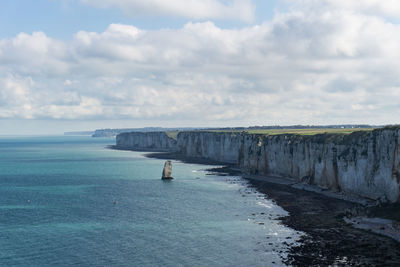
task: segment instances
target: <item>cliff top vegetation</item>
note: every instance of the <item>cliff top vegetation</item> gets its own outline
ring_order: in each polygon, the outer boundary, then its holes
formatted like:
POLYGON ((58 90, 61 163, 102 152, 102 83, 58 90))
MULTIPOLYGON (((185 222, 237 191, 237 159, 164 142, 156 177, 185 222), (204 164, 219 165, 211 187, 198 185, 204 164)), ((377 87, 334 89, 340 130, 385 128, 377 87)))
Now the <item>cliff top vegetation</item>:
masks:
MULTIPOLYGON (((245 130, 244 132, 251 134, 277 135, 286 134, 308 135, 327 134, 325 133, 332 134, 350 134, 357 131, 371 131, 375 129, 376 128, 308 128, 304 129, 257 129, 245 130)), ((243 131, 221 130, 212 130, 212 132, 243 132, 243 131)))
POLYGON ((177 138, 179 131, 177 130, 175 131, 167 131, 165 132, 167 136, 175 140, 177 140, 177 138))

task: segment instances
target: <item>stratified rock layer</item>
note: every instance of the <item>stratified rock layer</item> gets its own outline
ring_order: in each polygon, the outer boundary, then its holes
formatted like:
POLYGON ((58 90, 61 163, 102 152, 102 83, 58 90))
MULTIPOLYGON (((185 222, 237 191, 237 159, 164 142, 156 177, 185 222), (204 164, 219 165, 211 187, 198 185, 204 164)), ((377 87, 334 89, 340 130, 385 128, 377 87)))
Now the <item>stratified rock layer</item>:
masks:
POLYGON ((152 151, 175 151, 177 148, 177 141, 170 137, 164 132, 132 132, 128 133, 122 133, 117 135, 116 142, 117 147, 137 150, 152 151))
POLYGON ((162 174, 162 179, 164 180, 168 180, 173 179, 172 174, 172 162, 169 160, 165 162, 162 174))
POLYGON ((387 200, 391 202, 399 201, 400 167, 400 127, 388 127, 368 132, 368 131, 355 132, 349 135, 335 134, 321 134, 310 136, 288 134, 276 135, 257 135, 242 133, 210 132, 195 131, 191 132, 181 132, 175 140, 160 132, 154 133, 125 133, 117 136, 117 146, 126 148, 163 151, 177 151, 188 157, 194 157, 210 159, 223 162, 236 164, 248 173, 255 174, 288 176, 294 178, 301 182, 317 185, 324 188, 356 195, 373 199, 387 200))

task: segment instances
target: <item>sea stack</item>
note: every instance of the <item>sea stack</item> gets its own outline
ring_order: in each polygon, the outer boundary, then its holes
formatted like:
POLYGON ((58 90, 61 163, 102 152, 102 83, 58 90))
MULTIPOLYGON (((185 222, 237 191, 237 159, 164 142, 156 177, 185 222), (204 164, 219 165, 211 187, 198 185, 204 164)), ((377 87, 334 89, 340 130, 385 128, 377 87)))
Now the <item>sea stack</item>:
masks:
POLYGON ((169 160, 165 162, 162 174, 162 179, 165 180, 169 180, 173 179, 172 174, 172 162, 169 160))

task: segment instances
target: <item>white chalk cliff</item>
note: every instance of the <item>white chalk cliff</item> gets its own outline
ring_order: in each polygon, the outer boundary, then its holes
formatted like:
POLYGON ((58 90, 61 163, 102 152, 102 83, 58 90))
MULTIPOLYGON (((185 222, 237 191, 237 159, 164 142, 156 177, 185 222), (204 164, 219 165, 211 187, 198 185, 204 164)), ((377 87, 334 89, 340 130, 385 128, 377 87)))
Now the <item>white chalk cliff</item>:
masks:
POLYGON ((399 201, 400 167, 400 127, 389 127, 369 132, 365 131, 352 133, 348 135, 336 134, 321 134, 310 136, 288 134, 276 135, 257 135, 241 133, 207 132, 202 131, 182 132, 178 134, 177 140, 172 139, 162 132, 142 133, 125 133, 117 136, 117 146, 127 148, 142 150, 169 151, 177 151, 185 156, 211 159, 221 162, 237 164, 247 173, 256 174, 288 176, 303 182, 315 185, 332 190, 374 199, 385 199, 391 202, 399 201))

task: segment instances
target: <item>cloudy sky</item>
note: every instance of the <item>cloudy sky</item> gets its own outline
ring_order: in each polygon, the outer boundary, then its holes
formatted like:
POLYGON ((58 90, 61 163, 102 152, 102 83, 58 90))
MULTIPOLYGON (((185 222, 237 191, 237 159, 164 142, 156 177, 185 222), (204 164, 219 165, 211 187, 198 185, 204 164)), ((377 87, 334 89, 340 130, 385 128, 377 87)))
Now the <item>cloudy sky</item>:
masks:
POLYGON ((98 128, 158 126, 174 127, 191 126, 231 126, 313 124, 391 124, 400 122, 400 1, 388 0, 167 0, 1 0, 0 5, 0 134, 27 134, 58 133, 70 130, 89 130, 98 128))

